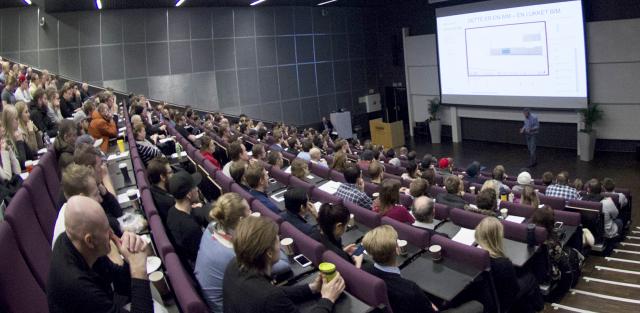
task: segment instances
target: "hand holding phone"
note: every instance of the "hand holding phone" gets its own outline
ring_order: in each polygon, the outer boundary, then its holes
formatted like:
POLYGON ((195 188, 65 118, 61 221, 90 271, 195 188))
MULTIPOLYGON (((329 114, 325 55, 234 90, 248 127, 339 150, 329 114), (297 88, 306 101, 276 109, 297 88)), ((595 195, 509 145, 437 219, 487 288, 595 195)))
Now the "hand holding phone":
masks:
POLYGON ((365 249, 363 245, 362 244, 358 244, 355 251, 352 254, 352 256, 361 256, 365 249))

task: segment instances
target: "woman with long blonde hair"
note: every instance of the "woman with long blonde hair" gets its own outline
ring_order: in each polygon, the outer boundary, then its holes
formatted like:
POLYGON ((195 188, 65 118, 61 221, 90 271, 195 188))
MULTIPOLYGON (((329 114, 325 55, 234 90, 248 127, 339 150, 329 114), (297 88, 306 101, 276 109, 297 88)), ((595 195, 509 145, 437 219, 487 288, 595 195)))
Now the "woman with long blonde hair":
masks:
POLYGON ((540 201, 537 193, 533 187, 531 186, 525 186, 523 189, 521 199, 521 204, 525 205, 529 205, 536 209, 540 206, 540 201))
POLYGON ((17 112, 19 123, 19 128, 24 135, 25 142, 32 151, 36 151, 43 147, 42 140, 42 135, 38 128, 33 123, 30 118, 30 112, 28 106, 25 102, 20 101, 15 104, 17 112))
POLYGON ((2 123, 5 129, 4 137, 8 148, 12 149, 16 156, 22 169, 25 169, 25 160, 33 160, 36 155, 36 153, 29 148, 25 141, 25 135, 19 127, 18 113, 15 106, 9 105, 2 110, 2 123))
POLYGON ((503 246, 504 230, 502 223, 496 217, 486 217, 476 226, 475 233, 475 239, 479 246, 488 252, 490 256, 491 272, 494 282, 497 282, 496 289, 500 307, 500 312, 522 312, 529 313, 541 311, 544 307, 544 301, 540 292, 539 287, 534 277, 531 273, 526 273, 520 277, 517 276, 515 269, 511 261, 505 255, 503 246))

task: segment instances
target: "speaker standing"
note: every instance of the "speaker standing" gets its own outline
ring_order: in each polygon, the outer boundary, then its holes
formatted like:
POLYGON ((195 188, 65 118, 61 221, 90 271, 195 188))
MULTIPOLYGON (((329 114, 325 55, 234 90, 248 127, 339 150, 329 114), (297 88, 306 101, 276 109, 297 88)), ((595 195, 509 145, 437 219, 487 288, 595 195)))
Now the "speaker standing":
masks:
POLYGON ((539 131, 539 124, 538 117, 530 112, 530 109, 526 108, 523 111, 524 117, 525 117, 523 126, 520 130, 520 134, 524 134, 527 146, 529 153, 529 161, 530 159, 529 167, 533 167, 537 165, 536 154, 536 137, 539 131))

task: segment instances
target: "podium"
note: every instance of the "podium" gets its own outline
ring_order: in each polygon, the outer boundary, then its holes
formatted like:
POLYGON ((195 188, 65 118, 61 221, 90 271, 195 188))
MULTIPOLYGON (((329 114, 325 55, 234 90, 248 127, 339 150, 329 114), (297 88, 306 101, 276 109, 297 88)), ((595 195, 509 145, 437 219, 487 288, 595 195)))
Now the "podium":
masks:
POLYGON ((383 122, 381 118, 370 120, 369 123, 372 143, 376 145, 383 145, 385 149, 401 147, 405 145, 404 136, 404 129, 402 120, 396 122, 388 123, 383 122))
POLYGON ((345 111, 343 112, 336 112, 330 113, 330 120, 334 127, 334 130, 340 138, 347 139, 352 138, 353 136, 352 130, 351 115, 349 111, 345 111))

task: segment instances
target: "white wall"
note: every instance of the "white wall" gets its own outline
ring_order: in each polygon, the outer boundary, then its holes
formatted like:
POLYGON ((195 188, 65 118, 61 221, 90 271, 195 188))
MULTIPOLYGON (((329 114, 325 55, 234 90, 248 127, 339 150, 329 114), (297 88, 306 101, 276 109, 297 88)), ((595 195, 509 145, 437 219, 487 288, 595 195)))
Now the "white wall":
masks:
MULTIPOLYGON (((630 19, 587 23, 587 32, 589 87, 591 103, 600 103, 606 117, 596 128, 599 139, 640 140, 640 124, 637 120, 640 116, 640 19, 630 19)), ((427 100, 439 95, 439 84, 435 34, 430 35, 410 36, 404 38, 405 60, 409 106, 412 113, 412 122, 423 121, 428 118, 427 100)), ((443 107, 440 116, 444 125, 451 125, 454 118, 465 117, 510 120, 522 120, 520 110, 461 107, 454 111, 455 117, 447 107, 443 107)), ((537 114, 542 122, 551 122, 578 123, 577 113, 568 111, 545 111, 537 114)))

